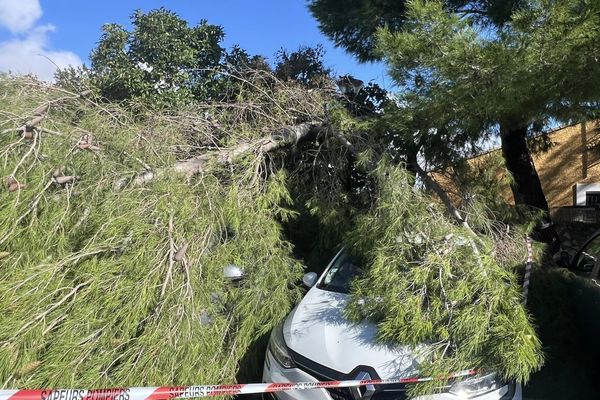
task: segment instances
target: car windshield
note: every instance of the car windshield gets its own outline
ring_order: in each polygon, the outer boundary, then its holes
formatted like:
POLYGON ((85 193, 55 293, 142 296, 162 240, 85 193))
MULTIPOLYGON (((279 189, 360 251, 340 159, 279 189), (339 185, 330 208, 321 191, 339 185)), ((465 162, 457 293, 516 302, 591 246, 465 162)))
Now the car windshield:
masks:
POLYGON ((345 251, 344 250, 336 259, 318 286, 319 289, 348 294, 350 290, 353 279, 361 275, 363 271, 360 267, 360 263, 357 258, 345 251))

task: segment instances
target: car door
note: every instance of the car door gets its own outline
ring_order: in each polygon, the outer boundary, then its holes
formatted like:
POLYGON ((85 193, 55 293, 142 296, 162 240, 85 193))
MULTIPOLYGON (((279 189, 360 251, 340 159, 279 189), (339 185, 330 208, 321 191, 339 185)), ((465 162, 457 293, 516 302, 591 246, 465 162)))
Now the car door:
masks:
POLYGON ((571 264, 571 268, 576 274, 598 280, 600 272, 600 232, 598 232, 590 238, 581 248, 576 254, 571 264))

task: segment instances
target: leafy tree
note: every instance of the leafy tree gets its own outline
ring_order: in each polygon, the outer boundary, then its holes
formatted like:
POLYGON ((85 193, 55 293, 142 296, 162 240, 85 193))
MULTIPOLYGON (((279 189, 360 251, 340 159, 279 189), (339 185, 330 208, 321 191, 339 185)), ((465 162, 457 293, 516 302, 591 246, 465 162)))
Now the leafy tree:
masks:
POLYGON ((104 97, 110 100, 121 100, 135 98, 167 104, 187 102, 195 98, 207 98, 211 96, 217 70, 225 53, 220 44, 224 36, 223 29, 219 26, 208 24, 205 20, 193 27, 189 27, 187 22, 171 11, 162 8, 145 13, 137 10, 131 17, 133 30, 129 31, 117 24, 108 24, 103 27, 103 34, 96 49, 91 54, 91 67, 96 84, 104 97))
POLYGON ((284 49, 280 49, 276 55, 276 61, 274 70, 277 78, 284 80, 295 80, 307 86, 317 86, 330 76, 331 70, 324 65, 324 48, 319 45, 314 47, 302 46, 295 51, 290 52, 284 49))
POLYGON ((90 80, 91 76, 91 71, 87 66, 83 65, 77 67, 69 66, 65 68, 57 70, 54 77, 57 86, 64 88, 73 92, 81 92, 90 89, 92 85, 90 80))
POLYGON ((270 72, 271 68, 264 56, 257 55, 251 56, 247 51, 236 45, 225 55, 224 61, 227 69, 235 71, 253 70, 254 71, 265 71, 270 72))
POLYGON ((358 117, 364 117, 374 115, 381 111, 388 102, 388 92, 376 83, 370 82, 365 85, 363 81, 355 78, 350 75, 344 75, 339 77, 336 81, 343 97, 342 101, 346 106, 351 115, 358 117))

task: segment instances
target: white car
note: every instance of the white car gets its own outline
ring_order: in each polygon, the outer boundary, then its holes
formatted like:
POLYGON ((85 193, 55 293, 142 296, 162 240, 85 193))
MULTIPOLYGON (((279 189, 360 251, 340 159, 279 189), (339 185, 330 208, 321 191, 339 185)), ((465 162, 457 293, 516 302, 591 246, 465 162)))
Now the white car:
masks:
MULTIPOLYGON (((277 383, 344 380, 385 379, 416 376, 417 364, 413 355, 406 347, 381 344, 376 341, 376 326, 366 322, 358 324, 349 321, 342 315, 349 298, 348 292, 351 280, 362 272, 356 262, 347 252, 342 250, 333 259, 319 278, 316 273, 307 273, 302 281, 310 290, 284 321, 272 330, 263 371, 263 381, 277 383)), ((521 400, 521 385, 503 382, 491 374, 463 379, 446 388, 446 392, 426 397, 431 400, 461 400, 466 399, 489 400, 521 400)), ((400 400, 406 398, 406 386, 401 384, 375 386, 371 385, 355 388, 315 389, 274 393, 275 399, 286 400, 400 400)))

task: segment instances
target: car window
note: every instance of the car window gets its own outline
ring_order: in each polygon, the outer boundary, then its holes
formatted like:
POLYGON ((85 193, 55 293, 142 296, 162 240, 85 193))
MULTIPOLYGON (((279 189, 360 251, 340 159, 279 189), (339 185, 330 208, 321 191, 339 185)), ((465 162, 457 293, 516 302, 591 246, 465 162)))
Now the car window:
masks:
POLYGON ((574 261, 573 266, 576 272, 580 274, 589 276, 594 268, 597 260, 600 260, 600 235, 592 239, 589 243, 584 246, 577 255, 574 261))
POLYGON ((339 255, 325 275, 320 283, 317 287, 324 290, 332 291, 342 293, 349 293, 351 285, 353 279, 361 275, 364 271, 360 268, 360 264, 356 257, 354 257, 346 252, 344 252, 339 255))

